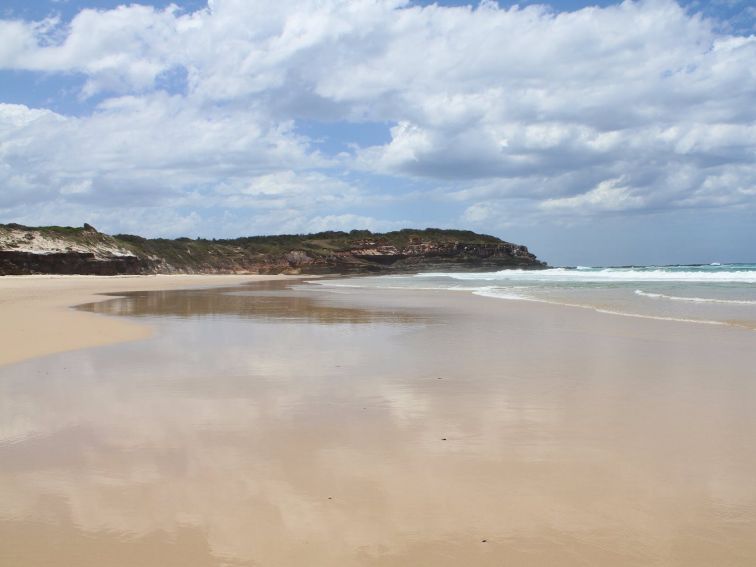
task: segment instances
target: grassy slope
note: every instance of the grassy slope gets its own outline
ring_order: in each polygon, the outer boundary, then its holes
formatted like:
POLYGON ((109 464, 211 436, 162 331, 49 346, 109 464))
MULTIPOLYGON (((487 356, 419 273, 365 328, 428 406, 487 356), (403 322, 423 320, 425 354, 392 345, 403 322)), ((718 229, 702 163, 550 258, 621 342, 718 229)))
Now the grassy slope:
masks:
POLYGON ((500 239, 492 236, 476 234, 470 231, 427 229, 421 230, 405 229, 387 233, 370 233, 369 231, 329 232, 301 235, 256 236, 215 240, 182 238, 176 239, 148 239, 131 235, 114 235, 116 240, 139 247, 154 254, 169 257, 181 250, 189 249, 194 254, 203 255, 214 249, 220 249, 225 251, 242 250, 256 254, 281 254, 294 250, 303 250, 319 255, 352 248, 357 241, 368 240, 382 244, 403 247, 408 245, 413 238, 419 238, 423 241, 444 242, 463 242, 473 244, 490 244, 501 243, 500 239))
POLYGON ((42 235, 71 242, 114 244, 131 251, 140 257, 161 258, 170 265, 193 269, 211 266, 221 267, 238 262, 242 264, 264 257, 279 257, 294 250, 306 251, 311 257, 322 257, 353 248, 359 243, 367 241, 382 245, 391 245, 402 248, 414 242, 432 242, 436 243, 457 242, 468 244, 497 244, 503 242, 498 238, 469 231, 429 228, 421 230, 407 229, 385 233, 372 233, 366 230, 354 230, 350 232, 332 231, 310 234, 254 236, 231 239, 192 239, 188 238, 166 239, 147 239, 139 236, 121 234, 110 236, 97 232, 91 227, 62 227, 58 226, 26 227, 19 225, 0 225, 0 230, 7 228, 37 232, 42 235))

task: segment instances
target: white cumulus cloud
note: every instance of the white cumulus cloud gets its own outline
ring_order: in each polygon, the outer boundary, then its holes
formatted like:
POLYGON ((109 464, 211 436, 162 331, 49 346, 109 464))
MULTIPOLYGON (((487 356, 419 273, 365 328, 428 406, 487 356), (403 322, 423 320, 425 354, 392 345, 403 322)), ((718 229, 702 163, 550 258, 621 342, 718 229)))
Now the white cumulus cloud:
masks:
POLYGON ((214 0, 196 13, 134 5, 107 10, 83 10, 69 22, 0 20, 0 68, 81 77, 79 97, 95 101, 90 112, 68 115, 21 105, 0 104, 0 212, 12 217, 36 203, 55 203, 103 211, 118 207, 187 206, 209 222, 221 207, 289 210, 280 222, 287 227, 342 225, 346 222, 384 224, 421 215, 426 199, 457 207, 449 222, 493 223, 500 209, 536 218, 579 213, 584 216, 698 208, 752 208, 756 181, 756 36, 737 35, 671 0, 629 0, 615 5, 562 12, 543 6, 502 8, 490 0, 473 7, 419 6, 403 0, 214 0), (387 124, 387 143, 366 142, 330 155, 301 132, 300 124, 313 120, 326 124, 387 124), (395 194, 405 190, 421 196, 406 204, 415 211, 364 213, 365 203, 377 203, 382 189, 355 181, 364 176, 382 176, 395 194), (417 182, 432 182, 434 189, 423 194, 414 188, 417 182))

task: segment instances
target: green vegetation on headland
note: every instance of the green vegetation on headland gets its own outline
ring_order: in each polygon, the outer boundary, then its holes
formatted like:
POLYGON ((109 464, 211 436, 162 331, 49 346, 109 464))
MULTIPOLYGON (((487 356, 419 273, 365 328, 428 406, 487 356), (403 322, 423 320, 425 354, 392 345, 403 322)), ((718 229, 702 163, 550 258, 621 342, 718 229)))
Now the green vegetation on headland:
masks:
POLYGON ((27 273, 93 273, 97 274, 146 273, 306 273, 311 274, 409 272, 433 270, 492 270, 506 268, 540 268, 545 266, 523 246, 509 243, 492 236, 462 230, 426 229, 406 229, 384 233, 374 233, 367 230, 331 231, 309 234, 241 237, 233 239, 147 238, 128 234, 106 235, 85 224, 82 228, 52 226, 36 227, 9 224, 0 226, 0 274, 27 273))

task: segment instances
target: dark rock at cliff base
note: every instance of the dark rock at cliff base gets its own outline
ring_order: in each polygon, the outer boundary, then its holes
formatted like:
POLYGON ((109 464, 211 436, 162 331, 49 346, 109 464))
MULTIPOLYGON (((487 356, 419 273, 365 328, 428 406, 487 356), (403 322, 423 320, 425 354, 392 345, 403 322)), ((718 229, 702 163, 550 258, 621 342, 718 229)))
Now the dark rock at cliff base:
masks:
POLYGON ((60 227, 29 227, 14 225, 0 225, 0 275, 19 274, 91 274, 102 275, 172 273, 355 274, 407 273, 425 271, 490 271, 508 268, 535 269, 546 267, 525 246, 509 243, 492 236, 457 230, 427 229, 422 230, 408 229, 380 234, 367 231, 327 232, 313 234, 248 237, 224 240, 188 239, 147 239, 132 235, 105 235, 86 223, 82 228, 60 227))
POLYGON ((72 252, 37 254, 30 252, 19 252, 0 250, 0 275, 62 274, 67 275, 81 274, 96 275, 133 275, 149 273, 149 266, 138 257, 121 257, 97 258, 94 253, 72 252))

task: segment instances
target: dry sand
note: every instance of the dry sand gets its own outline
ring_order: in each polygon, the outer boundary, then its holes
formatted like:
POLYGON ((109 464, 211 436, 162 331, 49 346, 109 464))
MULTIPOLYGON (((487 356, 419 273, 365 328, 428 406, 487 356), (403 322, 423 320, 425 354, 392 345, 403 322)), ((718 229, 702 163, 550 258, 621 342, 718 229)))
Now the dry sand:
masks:
POLYGON ((119 319, 108 318, 70 309, 73 305, 113 299, 100 294, 132 291, 165 290, 215 286, 235 285, 245 282, 287 278, 285 276, 230 275, 161 275, 157 276, 10 276, 0 277, 0 366, 46 354, 146 338, 152 333, 150 327, 119 319))

